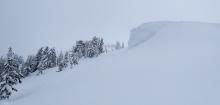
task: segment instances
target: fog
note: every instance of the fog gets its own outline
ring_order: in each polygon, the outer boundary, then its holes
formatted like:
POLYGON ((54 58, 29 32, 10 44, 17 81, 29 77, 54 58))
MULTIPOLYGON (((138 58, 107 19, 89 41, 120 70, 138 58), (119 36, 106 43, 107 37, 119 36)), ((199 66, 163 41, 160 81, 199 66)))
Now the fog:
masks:
POLYGON ((129 33, 131 29, 143 23, 153 21, 161 21, 165 20, 174 21, 194 21, 218 23, 220 22, 220 0, 0 0, 0 55, 5 54, 9 46, 12 46, 16 53, 23 55, 33 54, 42 46, 48 45, 52 47, 55 47, 59 50, 68 50, 71 46, 75 44, 75 41, 81 39, 86 40, 96 36, 103 37, 106 43, 112 43, 116 41, 121 41, 126 43, 129 37, 129 33))

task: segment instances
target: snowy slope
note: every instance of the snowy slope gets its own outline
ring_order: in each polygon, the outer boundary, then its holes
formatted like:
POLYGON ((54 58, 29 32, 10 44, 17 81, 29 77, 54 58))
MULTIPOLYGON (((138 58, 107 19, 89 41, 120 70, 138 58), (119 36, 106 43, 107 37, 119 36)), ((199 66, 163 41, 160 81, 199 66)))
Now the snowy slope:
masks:
POLYGON ((9 101, 1 102, 1 105, 220 105, 220 33, 220 25, 218 24, 199 23, 187 22, 155 22, 144 24, 132 30, 128 49, 101 56, 101 57, 94 59, 83 61, 77 67, 59 73, 55 73, 55 69, 48 72, 41 76, 33 76, 24 80, 23 84, 18 85, 19 92, 14 94, 9 101))

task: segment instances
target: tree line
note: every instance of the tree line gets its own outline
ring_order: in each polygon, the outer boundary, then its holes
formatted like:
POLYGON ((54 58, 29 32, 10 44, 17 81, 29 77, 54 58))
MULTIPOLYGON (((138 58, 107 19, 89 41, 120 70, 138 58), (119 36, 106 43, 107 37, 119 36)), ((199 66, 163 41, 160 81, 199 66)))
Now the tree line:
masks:
POLYGON ((104 43, 103 39, 98 37, 93 37, 91 40, 85 41, 82 40, 76 41, 76 45, 72 47, 70 51, 66 51, 65 53, 61 52, 58 55, 57 53, 55 49, 56 48, 51 48, 47 46, 46 47, 42 47, 38 50, 36 54, 28 56, 26 60, 23 59, 23 57, 18 55, 14 53, 13 49, 10 46, 5 57, 0 57, 0 100, 7 99, 10 97, 13 91, 19 91, 13 86, 19 83, 22 83, 21 79, 26 77, 32 74, 33 73, 37 73, 37 75, 41 75, 47 69, 58 67, 57 73, 62 71, 69 66, 72 68, 74 65, 78 65, 80 60, 82 59, 98 57, 101 54, 105 52, 104 43))

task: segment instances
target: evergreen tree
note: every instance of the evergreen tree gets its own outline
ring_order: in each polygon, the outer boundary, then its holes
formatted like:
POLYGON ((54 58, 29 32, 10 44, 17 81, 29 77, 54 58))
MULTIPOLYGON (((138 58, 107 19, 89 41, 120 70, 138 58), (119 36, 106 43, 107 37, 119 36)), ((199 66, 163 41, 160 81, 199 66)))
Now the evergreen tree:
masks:
POLYGON ((32 74, 33 69, 32 71, 32 66, 34 58, 34 56, 28 56, 28 57, 22 67, 21 72, 24 77, 26 77, 30 75, 31 72, 32 74))
POLYGON ((24 60, 22 56, 19 56, 15 54, 15 59, 14 57, 15 61, 16 62, 17 62, 19 70, 18 68, 18 71, 20 73, 21 73, 23 65, 24 65, 24 60))
POLYGON ((121 45, 120 42, 116 42, 115 50, 116 49, 117 50, 121 49, 121 45))
POLYGON ((74 50, 74 53, 77 53, 79 59, 85 56, 85 45, 84 41, 80 40, 76 42, 76 46, 74 50))
POLYGON ((101 37, 99 48, 98 47, 99 51, 99 54, 104 53, 104 41, 101 37))
POLYGON ((117 50, 121 49, 125 47, 124 43, 116 42, 115 49, 117 50))
POLYGON ((74 46, 70 52, 69 59, 71 67, 72 69, 73 65, 77 65, 79 60, 79 55, 78 54, 80 53, 75 52, 75 48, 74 46))
POLYGON ((92 37, 94 38, 90 41, 87 41, 86 46, 86 57, 87 57, 91 58, 96 57, 102 53, 104 52, 104 43, 103 39, 96 37, 92 37))
POLYGON ((22 65, 24 62, 24 60, 22 56, 19 56, 15 54, 15 58, 16 62, 18 62, 19 65, 22 65))
POLYGON ((70 53, 66 52, 64 58, 64 67, 66 68, 68 66, 69 60, 69 54, 70 53))
POLYGON ((64 64, 64 60, 63 53, 61 52, 58 58, 58 72, 62 71, 65 65, 64 64))
POLYGON ((57 60, 55 48, 53 48, 49 50, 48 57, 48 68, 51 68, 56 67, 56 58, 57 60))
POLYGON ((11 47, 10 46, 8 53, 7 52, 7 57, 6 61, 4 65, 4 69, 2 73, 1 73, 0 90, 0 99, 7 99, 11 96, 12 92, 13 91, 17 91, 17 89, 16 89, 12 86, 18 83, 21 83, 21 80, 20 80, 23 76, 18 72, 19 66, 18 67, 19 63, 20 62, 16 61, 16 60, 14 52, 13 52, 11 47))
POLYGON ((36 75, 43 74, 43 70, 47 69, 47 60, 46 59, 42 59, 39 64, 37 68, 38 68, 37 71, 38 69, 38 74, 36 75))
POLYGON ((87 51, 87 57, 92 58, 96 56, 97 56, 96 50, 92 48, 89 48, 87 51))
POLYGON ((120 48, 125 48, 124 42, 123 44, 122 42, 122 47, 120 48))
POLYGON ((98 54, 98 55, 104 52, 104 42, 102 38, 94 37, 93 36, 92 43, 94 48, 98 54))
POLYGON ((93 42, 93 41, 87 41, 85 44, 85 58, 88 58, 86 57, 90 58, 94 57, 98 55, 97 49, 95 48, 97 48, 96 44, 98 44, 93 42))
POLYGON ((46 47, 43 52, 42 55, 41 59, 37 68, 38 72, 37 76, 38 75, 43 73, 43 70, 47 69, 49 66, 49 47, 46 47))
POLYGON ((92 42, 91 40, 92 45, 92 49, 93 49, 96 55, 96 56, 100 54, 99 49, 101 42, 101 40, 97 37, 93 37, 92 42))
POLYGON ((58 65, 63 61, 64 57, 62 51, 61 51, 57 59, 57 65, 58 65))
POLYGON ((1 75, 4 69, 4 65, 6 61, 6 59, 2 57, 0 57, 0 82, 1 80, 2 75, 1 77, 1 75))
POLYGON ((22 69, 22 71, 21 72, 24 77, 26 77, 30 75, 31 73, 31 67, 27 65, 25 65, 22 69))
POLYGON ((37 70, 43 56, 43 51, 44 47, 41 47, 38 51, 34 59, 33 60, 31 67, 33 73, 34 72, 37 70))

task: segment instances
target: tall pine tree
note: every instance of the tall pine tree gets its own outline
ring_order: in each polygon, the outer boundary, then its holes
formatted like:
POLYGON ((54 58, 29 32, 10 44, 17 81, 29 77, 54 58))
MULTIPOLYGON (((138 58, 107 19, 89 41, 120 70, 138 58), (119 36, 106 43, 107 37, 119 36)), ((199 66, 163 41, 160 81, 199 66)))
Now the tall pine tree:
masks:
POLYGON ((48 63, 49 59, 49 55, 48 57, 49 49, 49 48, 47 45, 47 48, 46 46, 44 50, 43 50, 41 59, 38 66, 37 65, 38 74, 36 75, 43 74, 43 70, 47 69, 48 67, 49 61, 48 63))
POLYGON ((16 60, 15 55, 11 47, 10 46, 8 53, 7 52, 7 57, 6 61, 4 65, 4 69, 2 73, 1 74, 2 80, 1 78, 0 85, 0 99, 7 99, 11 96, 12 92, 12 91, 16 91, 18 90, 14 88, 14 85, 18 83, 21 83, 21 80, 19 80, 23 77, 19 72, 19 62, 16 60))
POLYGON ((56 52, 55 48, 51 48, 49 51, 48 56, 48 68, 51 68, 56 67, 56 58, 57 60, 56 52))
POLYGON ((34 59, 33 60, 32 64, 31 65, 32 72, 38 71, 37 70, 43 56, 43 51, 44 47, 41 47, 38 51, 34 59))

